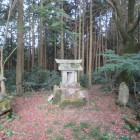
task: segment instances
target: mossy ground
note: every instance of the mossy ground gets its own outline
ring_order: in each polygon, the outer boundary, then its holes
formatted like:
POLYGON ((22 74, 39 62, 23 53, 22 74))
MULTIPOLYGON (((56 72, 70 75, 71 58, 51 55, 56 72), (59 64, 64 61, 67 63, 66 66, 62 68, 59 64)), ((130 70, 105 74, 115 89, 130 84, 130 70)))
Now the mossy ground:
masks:
POLYGON ((85 105, 86 105, 86 101, 82 99, 79 99, 75 100, 64 100, 60 105, 61 110, 62 109, 69 108, 70 109, 79 108, 85 105))

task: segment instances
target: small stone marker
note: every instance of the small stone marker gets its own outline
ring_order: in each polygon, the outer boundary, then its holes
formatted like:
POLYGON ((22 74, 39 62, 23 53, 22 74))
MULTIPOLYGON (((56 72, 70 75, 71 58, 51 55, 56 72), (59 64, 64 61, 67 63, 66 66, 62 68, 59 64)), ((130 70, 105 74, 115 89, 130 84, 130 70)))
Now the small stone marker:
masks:
POLYGON ((125 105, 128 103, 129 97, 129 91, 128 86, 124 83, 126 82, 122 82, 119 87, 119 90, 118 101, 120 104, 125 105))

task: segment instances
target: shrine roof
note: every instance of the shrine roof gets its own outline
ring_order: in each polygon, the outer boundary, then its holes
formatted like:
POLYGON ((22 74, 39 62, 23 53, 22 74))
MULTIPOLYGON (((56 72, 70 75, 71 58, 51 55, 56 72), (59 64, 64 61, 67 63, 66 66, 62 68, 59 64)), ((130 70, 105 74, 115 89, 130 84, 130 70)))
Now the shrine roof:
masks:
POLYGON ((67 63, 68 64, 72 64, 77 63, 78 64, 82 63, 82 59, 77 60, 67 59, 55 59, 56 61, 56 63, 63 64, 67 63))

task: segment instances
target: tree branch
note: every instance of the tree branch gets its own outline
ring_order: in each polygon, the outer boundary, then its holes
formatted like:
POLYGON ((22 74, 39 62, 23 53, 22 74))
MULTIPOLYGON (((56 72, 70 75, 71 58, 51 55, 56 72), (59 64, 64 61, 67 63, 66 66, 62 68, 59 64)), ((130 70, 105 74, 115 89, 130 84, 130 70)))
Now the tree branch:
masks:
POLYGON ((108 3, 113 9, 115 9, 114 4, 109 0, 105 0, 107 4, 108 3))
POLYGON ((140 13, 139 11, 138 16, 133 25, 129 30, 128 28, 128 33, 134 32, 134 31, 137 27, 140 21, 140 13))
POLYGON ((119 30, 121 35, 124 40, 128 40, 129 38, 129 36, 126 31, 125 28, 124 29, 122 22, 121 24, 121 19, 118 17, 116 11, 113 15, 113 17, 115 21, 116 25, 119 30))
POLYGON ((19 46, 15 47, 9 55, 5 60, 3 65, 5 65, 5 64, 7 61, 11 56, 18 47, 19 46))

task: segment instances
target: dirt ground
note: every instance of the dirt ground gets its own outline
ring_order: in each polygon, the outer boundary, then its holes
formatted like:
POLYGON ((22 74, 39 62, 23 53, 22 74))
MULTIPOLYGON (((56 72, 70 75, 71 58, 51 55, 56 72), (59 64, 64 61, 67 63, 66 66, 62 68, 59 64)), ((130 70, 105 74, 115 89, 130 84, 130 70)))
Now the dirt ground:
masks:
MULTIPOLYGON (((102 133, 107 133, 116 136, 124 135, 127 136, 132 136, 134 140, 138 140, 138 134, 132 133, 124 128, 124 122, 123 117, 133 117, 133 111, 126 107, 120 107, 115 104, 116 98, 117 96, 112 93, 103 92, 99 90, 99 85, 95 85, 89 92, 90 102, 91 103, 86 106, 82 108, 78 109, 70 109, 62 110, 56 105, 52 105, 47 102, 47 97, 46 93, 35 94, 30 97, 18 97, 12 104, 13 111, 16 115, 15 114, 15 119, 8 121, 0 128, 0 140, 56 140, 64 140, 62 139, 71 140, 76 140, 72 134, 72 123, 77 125, 83 122, 89 122, 90 126, 95 127, 99 126, 102 133), (66 125, 70 125, 67 128, 66 125)), ((93 138, 88 138, 91 139, 93 138)))

